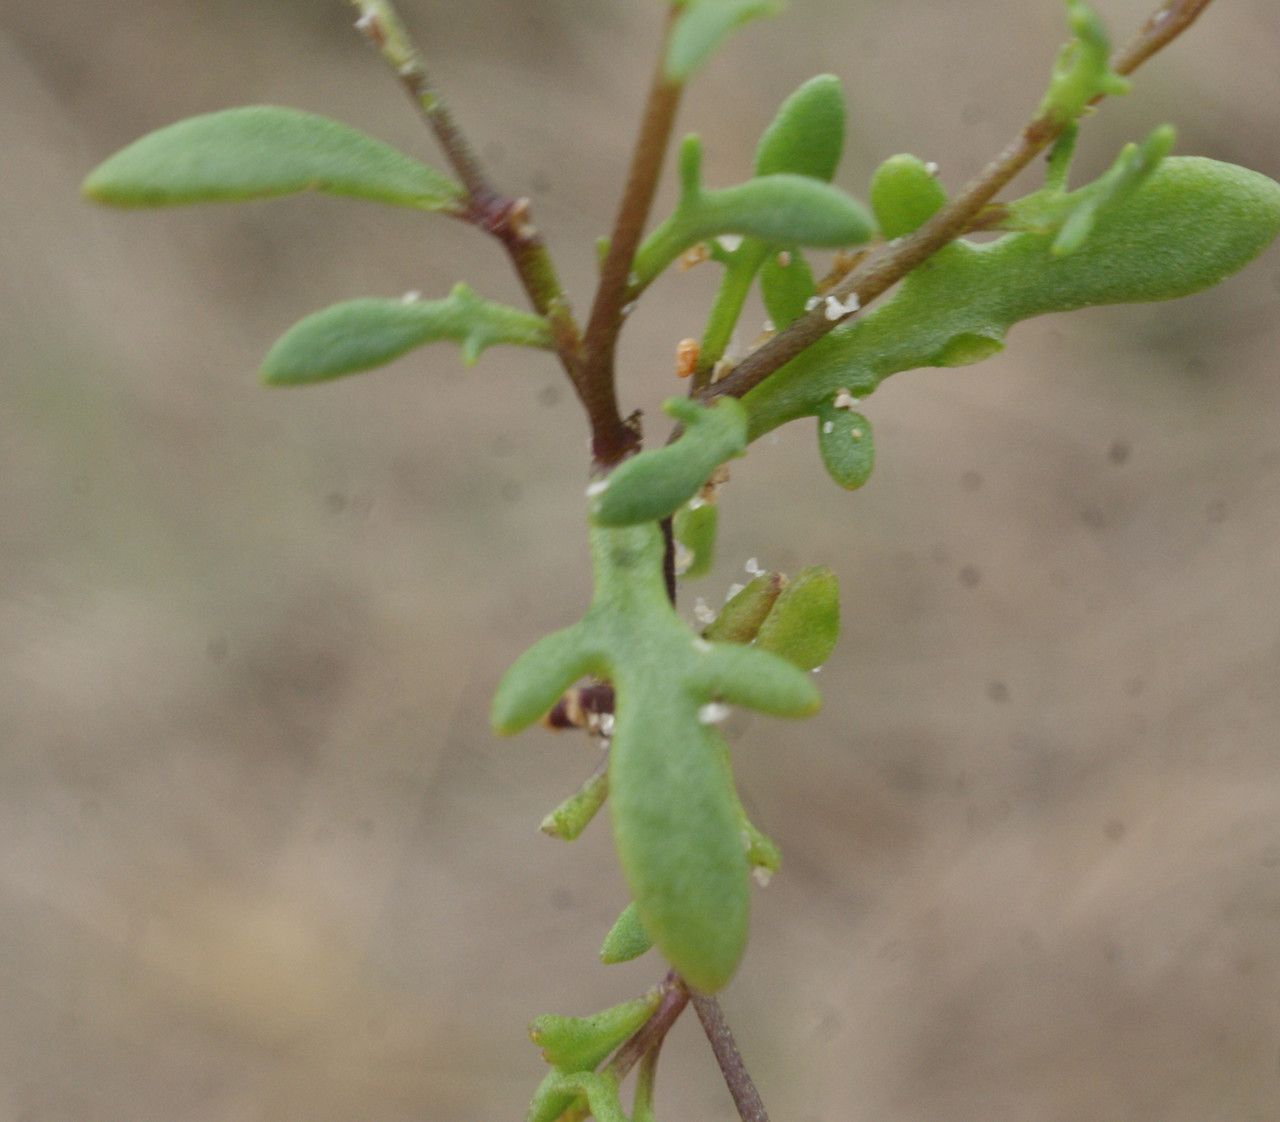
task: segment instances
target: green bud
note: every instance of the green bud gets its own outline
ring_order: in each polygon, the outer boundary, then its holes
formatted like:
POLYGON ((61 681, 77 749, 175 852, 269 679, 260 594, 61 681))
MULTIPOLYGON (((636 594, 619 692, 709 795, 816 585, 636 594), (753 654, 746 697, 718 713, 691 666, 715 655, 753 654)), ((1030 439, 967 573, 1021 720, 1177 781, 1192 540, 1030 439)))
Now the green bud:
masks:
POLYGON ((640 921, 638 910, 634 903, 629 903, 619 916, 605 937, 599 953, 600 960, 606 964, 615 964, 635 959, 648 951, 654 943, 640 921))
POLYGON ((870 202, 882 234, 887 239, 904 236, 920 226, 946 203, 946 194, 935 176, 924 162, 909 154, 900 154, 889 158, 877 168, 870 185, 870 202))

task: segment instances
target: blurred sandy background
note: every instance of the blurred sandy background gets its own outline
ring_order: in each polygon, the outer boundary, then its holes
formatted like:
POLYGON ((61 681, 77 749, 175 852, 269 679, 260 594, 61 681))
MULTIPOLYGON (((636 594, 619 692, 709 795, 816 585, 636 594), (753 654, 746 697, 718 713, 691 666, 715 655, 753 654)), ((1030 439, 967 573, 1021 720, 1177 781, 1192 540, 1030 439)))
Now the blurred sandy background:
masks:
MULTIPOLYGON (((419 352, 390 370, 303 392, 260 390, 255 363, 278 333, 315 307, 364 294, 441 293, 457 278, 500 300, 519 298, 497 249, 447 221, 324 198, 160 214, 105 213, 80 204, 77 183, 96 162, 144 130, 236 103, 279 102, 337 116, 435 160, 401 93, 334 2, 4 0, 0 10, 0 354, 0 1119, 16 1122, 482 1122, 519 1119, 541 1069, 523 1026, 538 1011, 586 1012, 634 993, 662 973, 652 956, 623 969, 596 965, 598 940, 625 899, 603 821, 571 848, 536 835, 537 821, 594 766, 591 747, 541 732, 499 743, 485 729, 488 694, 511 658, 583 606, 583 422, 549 359, 496 350, 465 372, 450 349, 419 352)), ((868 488, 846 497, 825 480, 807 423, 760 447, 725 494, 721 566, 700 591, 717 600, 751 555, 774 567, 832 563, 844 583, 846 636, 822 677, 827 710, 804 726, 757 720, 731 726, 748 803, 786 853, 784 873, 757 899, 751 953, 724 1002, 777 1122, 1262 1122, 1280 1117, 1280 431, 1280 256, 1275 249, 1215 292, 1176 304, 1105 310, 1018 327, 1006 354, 978 368, 901 375, 868 402, 881 460, 868 488)), ((853 110, 842 185, 860 193, 877 161, 904 148, 938 161, 949 186, 965 180, 1035 105, 1062 25, 1054 0, 794 0, 789 18, 747 30, 693 88, 680 123, 707 136, 709 180, 737 181, 776 102, 814 71, 840 73, 853 110)), ((581 307, 592 275, 591 238, 605 230, 659 21, 658 5, 627 0, 405 0, 445 89, 507 190, 529 193, 581 307)), ((1180 147, 1280 174, 1280 31, 1273 0, 1219 4, 1087 130, 1080 173, 1097 171, 1122 143, 1168 117, 1180 124, 1180 147)), ((624 401, 652 412, 669 389, 670 354, 715 280, 710 267, 658 285, 627 335, 624 401)), ((658 1106, 668 1120, 735 1116, 691 1017, 668 1046, 658 1106)), ((1105 0, 1117 38, 1138 26, 1145 0, 1105 0)))

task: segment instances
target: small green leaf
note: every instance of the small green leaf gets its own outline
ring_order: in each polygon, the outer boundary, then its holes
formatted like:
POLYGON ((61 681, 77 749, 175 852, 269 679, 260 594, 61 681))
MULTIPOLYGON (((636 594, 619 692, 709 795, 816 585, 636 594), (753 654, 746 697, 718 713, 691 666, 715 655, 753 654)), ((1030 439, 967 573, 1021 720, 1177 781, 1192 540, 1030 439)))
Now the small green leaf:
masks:
POLYGON ((1108 94, 1124 94, 1130 87, 1130 83, 1110 69, 1110 42, 1104 25, 1094 9, 1082 0, 1066 0, 1068 19, 1074 38, 1060 51, 1048 89, 1040 107, 1039 116, 1064 125, 1077 119, 1095 97, 1108 94))
POLYGON ((781 573, 767 572, 756 577, 727 600, 717 617, 703 632, 705 638, 718 642, 751 643, 754 639, 760 627, 787 582, 781 573))
POLYGON ((784 100, 775 117, 762 135, 756 149, 754 170, 757 177, 782 173, 801 175, 829 182, 833 178, 842 154, 845 128, 845 106, 840 80, 833 75, 823 74, 809 79, 784 100))
POLYGON ((783 6, 780 0, 685 0, 667 46, 665 69, 668 80, 683 84, 702 66, 722 41, 733 29, 750 20, 776 14, 783 6))
POLYGON ((598 956, 604 964, 615 964, 632 960, 646 953, 653 946, 653 941, 643 928, 636 905, 632 901, 621 913, 605 937, 598 956))
POLYGON ((511 735, 533 724, 552 708, 567 688, 579 679, 593 672, 600 663, 597 653, 579 626, 575 626, 547 635, 530 648, 512 665, 499 684, 491 707, 491 726, 500 735, 511 735))
POLYGON ((463 202, 463 189, 437 171, 344 124, 314 114, 273 106, 250 106, 185 119, 141 138, 106 160, 84 181, 83 193, 96 201, 118 206, 138 207, 268 198, 311 190, 433 211, 460 212, 463 202))
POLYGON ((696 496, 677 511, 673 521, 673 531, 677 544, 686 551, 687 563, 682 569, 677 558, 677 575, 686 580, 697 579, 708 574, 714 562, 715 547, 718 519, 718 509, 714 503, 701 500, 696 496))
POLYGON ((866 484, 874 466, 874 446, 873 433, 870 423, 864 415, 844 409, 837 409, 827 403, 818 413, 818 442, 823 463, 833 480, 845 489, 854 490, 866 484))
POLYGON ((541 1048, 544 1060, 558 1070, 567 1073, 592 1071, 620 1045, 637 1031, 650 1017, 660 1001, 661 992, 655 988, 639 998, 622 1003, 587 1017, 570 1017, 548 1014, 540 1016, 531 1023, 529 1032, 531 1040, 541 1048))
POLYGON ((736 399, 722 398, 713 406, 702 406, 683 398, 672 398, 663 403, 663 410, 684 425, 684 431, 676 441, 662 448, 645 451, 620 464, 602 483, 593 486, 589 508, 592 520, 599 526, 622 526, 665 519, 695 495, 718 465, 745 452, 746 443, 746 416, 736 399))
POLYGON ((603 767, 585 781, 578 790, 545 816, 540 826, 542 832, 565 841, 571 841, 579 837, 607 799, 608 791, 608 769, 603 767))
POLYGON ((649 234, 636 253, 633 270, 637 279, 632 291, 641 290, 689 247, 723 235, 736 234, 779 245, 843 247, 866 242, 872 231, 872 220, 862 205, 830 184, 801 175, 776 174, 757 177, 730 188, 704 189, 700 182, 700 144, 694 135, 684 140, 680 154, 681 196, 674 212, 649 234))
POLYGON ((812 567, 804 570, 784 589, 770 613, 761 626, 756 641, 756 648, 780 655, 802 670, 812 670, 824 664, 834 649, 839 631, 839 599, 837 578, 829 568, 812 567))
POLYGON ((909 154, 900 154, 889 158, 878 167, 872 178, 869 195, 872 208, 885 239, 901 237, 915 230, 946 203, 946 194, 935 176, 924 162, 909 154))
POLYGON ((312 384, 384 365, 418 347, 434 341, 451 340, 461 344, 464 362, 470 366, 489 345, 504 344, 549 348, 554 344, 546 321, 540 317, 479 298, 467 285, 457 284, 447 298, 439 300, 365 298, 338 304, 304 318, 281 337, 273 346, 264 360, 261 375, 267 385, 284 386, 312 384))
POLYGON ((547 1073, 536 1090, 526 1113, 526 1122, 557 1122, 571 1107, 580 1102, 586 1110, 586 1096, 575 1086, 567 1086, 564 1073, 553 1069, 547 1073))
POLYGON ((817 290, 809 265, 797 250, 790 250, 769 256, 761 267, 760 278, 761 295, 770 319, 777 330, 781 330, 804 314, 808 302, 817 290))
MULTIPOLYGON (((820 708, 821 698, 810 677, 797 668, 796 661, 765 649, 757 638, 757 645, 716 644, 700 668, 696 682, 713 696, 729 704, 743 705, 770 715, 796 718, 812 715, 820 708)), ((761 630, 761 638, 768 623, 767 618, 761 630)))

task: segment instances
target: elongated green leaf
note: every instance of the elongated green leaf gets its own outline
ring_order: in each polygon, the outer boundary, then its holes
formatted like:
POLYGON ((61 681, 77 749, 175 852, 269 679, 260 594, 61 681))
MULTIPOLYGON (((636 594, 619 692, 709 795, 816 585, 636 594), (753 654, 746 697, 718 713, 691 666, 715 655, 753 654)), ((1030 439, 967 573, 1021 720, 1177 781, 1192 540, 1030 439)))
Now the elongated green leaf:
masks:
POLYGON ((665 64, 666 77, 672 82, 684 83, 703 65, 723 39, 735 28, 748 21, 777 13, 783 6, 780 0, 686 0, 669 40, 665 64))
POLYGON ((845 106, 841 83, 833 74, 820 74, 806 81, 784 100, 773 120, 762 135, 756 149, 754 171, 757 176, 776 174, 795 174, 829 182, 833 177, 842 156, 845 126, 845 106))
POLYGON ((737 234, 780 245, 846 247, 866 241, 874 226, 865 208, 840 190, 820 180, 793 174, 776 174, 757 177, 729 188, 705 189, 700 184, 701 147, 697 137, 686 137, 680 153, 681 195, 675 211, 648 235, 636 254, 633 270, 636 277, 635 290, 643 289, 677 257, 693 245, 722 235, 737 234))
POLYGON ((433 211, 457 212, 461 206, 463 190, 439 172, 344 124, 314 114, 273 106, 250 106, 185 119, 141 138, 106 160, 84 181, 83 192, 93 200, 118 206, 137 207, 268 198, 311 190, 433 211))
POLYGON ((539 828, 546 834, 568 841, 576 840, 604 804, 608 794, 608 776, 606 768, 591 775, 575 793, 565 800, 545 817, 539 828))
POLYGON ((653 941, 643 927, 635 903, 629 903, 606 935, 598 955, 604 964, 615 964, 635 959, 651 949, 653 941))
POLYGON ((754 640, 761 625, 787 582, 781 573, 767 572, 756 577, 727 600, 717 617, 703 632, 705 638, 720 642, 749 643, 754 640))
POLYGON ((461 344, 465 364, 472 365, 485 348, 499 343, 544 348, 553 346, 549 327, 543 318, 480 298, 468 287, 459 283, 446 299, 436 300, 366 298, 335 305, 302 319, 275 343, 264 360, 261 373, 264 382, 276 386, 312 384, 384 365, 413 349, 434 341, 451 340, 461 344))
POLYGON ((729 771, 725 746, 713 727, 724 714, 723 700, 782 715, 804 716, 820 703, 810 676, 778 656, 746 646, 709 642, 694 634, 669 604, 663 573, 663 538, 657 523, 645 522, 619 529, 593 528, 591 535, 595 588, 592 605, 579 623, 526 652, 500 684, 493 711, 499 731, 509 731, 551 704, 574 673, 584 667, 611 682, 615 692, 615 722, 608 763, 609 799, 616 847, 641 926, 693 988, 713 993, 728 981, 744 949, 747 928, 749 863, 743 844, 742 814, 729 771))
POLYGON ((663 410, 686 426, 678 439, 665 447, 645 451, 620 464, 601 484, 594 485, 589 509, 593 521, 600 526, 621 526, 659 520, 672 514, 698 492, 718 465, 745 452, 746 416, 736 400, 725 398, 712 407, 703 407, 684 398, 672 398, 663 403, 663 410))
POLYGON ((1077 251, 1065 257, 1052 254, 1056 230, 1013 233, 986 244, 953 243, 908 276, 891 299, 831 333, 744 398, 750 414, 752 439, 794 417, 822 414, 841 389, 862 398, 891 373, 924 366, 965 364, 998 351, 1010 326, 1035 315, 1101 304, 1161 300, 1192 294, 1219 282, 1258 255, 1280 233, 1280 185, 1256 172, 1203 158, 1165 158, 1138 187, 1098 214, 1092 231, 1077 251))

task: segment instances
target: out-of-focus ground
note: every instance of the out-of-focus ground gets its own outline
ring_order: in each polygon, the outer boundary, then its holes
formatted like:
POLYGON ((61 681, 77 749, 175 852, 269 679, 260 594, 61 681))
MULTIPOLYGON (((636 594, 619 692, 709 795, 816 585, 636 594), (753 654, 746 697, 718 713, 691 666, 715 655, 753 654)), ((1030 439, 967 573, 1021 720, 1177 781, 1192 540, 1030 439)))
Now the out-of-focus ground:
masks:
MULTIPOLYGON (((442 293, 459 278, 493 298, 519 300, 499 252, 459 224, 325 198, 148 215, 97 211, 79 202, 77 183, 98 160, 150 127, 233 103, 280 102, 340 117, 434 160, 419 124, 339 3, 166 0, 5 2, 0 18, 0 980, 0 1118, 17 1122, 483 1122, 520 1117, 541 1065, 522 1027, 538 1011, 585 1012, 634 993, 662 972, 651 956, 623 969, 596 964, 598 940, 625 899, 603 821, 571 848, 536 835, 538 819, 594 766, 587 744, 537 731, 509 744, 486 731, 487 697, 510 659, 583 606, 583 422, 550 360, 494 350, 468 372, 448 349, 419 352, 389 370, 302 392, 260 390, 255 362, 283 328, 318 306, 363 294, 442 293)), ((722 563, 701 592, 717 600, 751 555, 780 568, 830 562, 844 583, 845 636, 821 678, 827 708, 812 722, 731 724, 741 781, 756 817, 785 847, 785 870, 757 899, 750 955, 723 1000, 775 1119, 803 1122, 1263 1122, 1280 1116, 1280 261, 1275 250, 1214 292, 1175 304, 1101 310, 1019 326, 1005 354, 977 368, 900 375, 868 402, 881 460, 866 490, 846 496, 824 478, 807 424, 759 447, 724 495, 722 563)), ((691 91, 680 124, 705 135, 712 183, 743 177, 755 137, 783 95, 819 69, 843 76, 853 111, 842 185, 859 193, 878 160, 904 149, 938 161, 951 188, 975 171, 1033 107, 1061 32, 1058 3, 795 0, 788 18, 743 32, 691 91)), ((606 230, 661 11, 625 0, 414 0, 405 11, 501 184, 529 195, 582 307, 592 274, 592 238, 606 230)), ((1280 174, 1280 31, 1273 0, 1218 5, 1086 129, 1081 171, 1097 171, 1124 141, 1173 118, 1180 147, 1280 174)), ((696 333, 713 266, 657 285, 626 337, 624 402, 656 413, 678 337, 696 333)), ((696 1025, 683 1023, 667 1049, 658 1109, 668 1119, 734 1117, 696 1025)), ((1143 0, 1101 5, 1120 37, 1146 14, 1143 0)))

